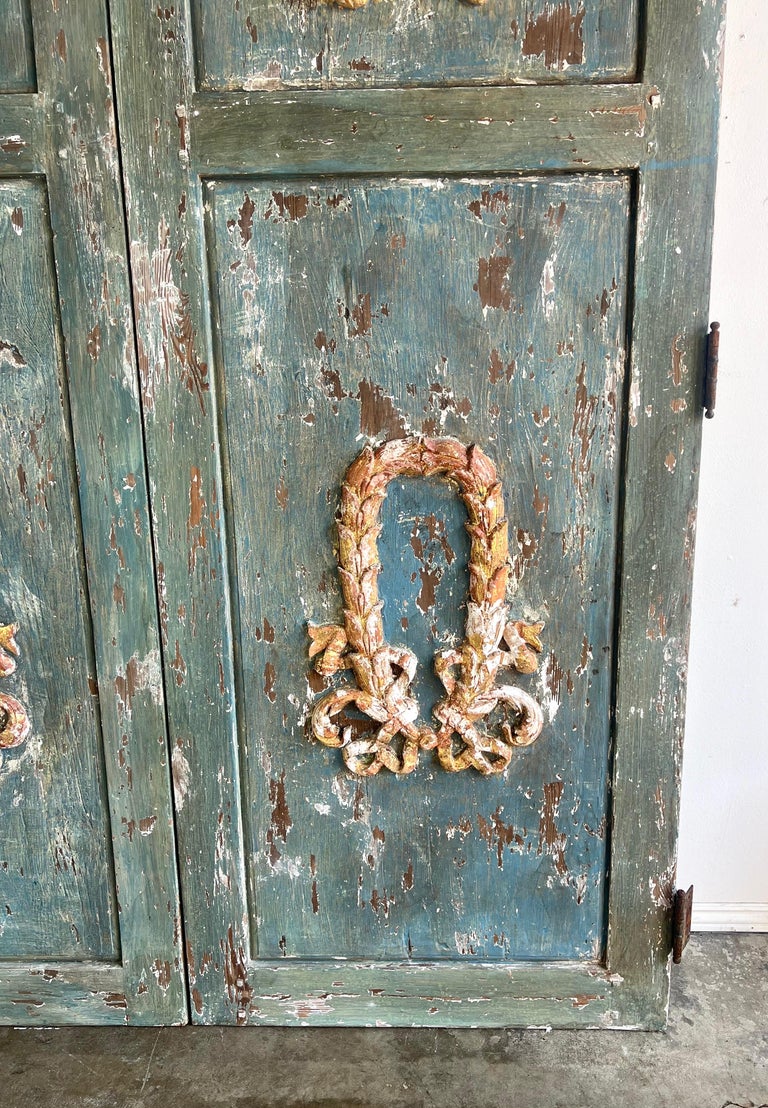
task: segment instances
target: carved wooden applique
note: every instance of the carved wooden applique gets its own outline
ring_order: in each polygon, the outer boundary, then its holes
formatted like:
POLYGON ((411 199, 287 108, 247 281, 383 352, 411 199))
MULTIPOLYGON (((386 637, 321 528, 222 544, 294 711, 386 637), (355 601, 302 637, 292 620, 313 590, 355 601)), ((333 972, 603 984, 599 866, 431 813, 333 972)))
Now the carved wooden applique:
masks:
POLYGON ((339 521, 339 572, 345 607, 345 625, 310 625, 310 658, 319 656, 314 668, 323 676, 351 668, 357 683, 328 691, 314 708, 311 721, 314 735, 327 746, 339 748, 350 772, 369 777, 384 767, 401 775, 415 769, 420 750, 434 750, 441 765, 451 772, 473 767, 485 775, 504 772, 516 747, 531 745, 541 733, 544 721, 539 703, 517 686, 495 684, 499 668, 514 668, 526 674, 537 670, 542 624, 509 623, 505 598, 508 576, 508 524, 504 512, 503 490, 492 461, 475 445, 466 446, 451 437, 396 439, 376 448, 366 447, 349 467, 342 488, 339 521), (419 706, 408 690, 417 668, 417 657, 408 649, 386 643, 376 580, 381 569, 376 542, 381 531, 380 510, 392 478, 444 476, 456 482, 469 516, 467 527, 470 534, 469 593, 464 641, 459 649, 438 651, 434 667, 448 695, 432 709, 439 729, 418 722, 419 706), (349 704, 381 725, 375 732, 357 739, 338 717, 349 704), (502 722, 498 736, 477 726, 498 705, 510 706, 517 723, 502 722), (400 735, 399 750, 392 742, 400 735))
MULTIPOLYGON (((0 759, 3 751, 23 744, 28 736, 31 725, 24 706, 14 697, 8 694, 0 693, 0 759)), ((18 631, 18 624, 0 626, 0 677, 10 676, 16 669, 15 657, 19 655, 19 649, 14 637, 18 631)))

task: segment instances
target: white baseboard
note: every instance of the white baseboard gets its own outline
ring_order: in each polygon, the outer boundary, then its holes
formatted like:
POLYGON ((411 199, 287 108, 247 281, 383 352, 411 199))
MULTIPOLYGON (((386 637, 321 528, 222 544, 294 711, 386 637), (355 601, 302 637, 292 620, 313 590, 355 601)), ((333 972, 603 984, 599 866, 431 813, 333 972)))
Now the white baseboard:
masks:
POLYGON ((700 932, 768 932, 768 903, 697 903, 694 898, 692 918, 692 930, 700 932))

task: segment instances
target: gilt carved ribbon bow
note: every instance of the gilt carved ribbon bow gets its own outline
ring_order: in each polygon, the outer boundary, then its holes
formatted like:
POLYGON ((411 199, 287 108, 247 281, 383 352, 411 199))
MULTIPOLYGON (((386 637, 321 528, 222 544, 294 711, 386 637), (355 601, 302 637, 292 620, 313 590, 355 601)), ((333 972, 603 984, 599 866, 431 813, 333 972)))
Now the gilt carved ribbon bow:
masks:
POLYGON ((370 777, 385 768, 402 775, 416 768, 420 750, 434 750, 442 767, 453 772, 472 767, 486 775, 505 771, 516 747, 533 744, 544 726, 541 707, 527 692, 513 685, 496 685, 497 671, 507 667, 529 674, 537 669, 542 623, 509 622, 505 597, 508 578, 508 528, 502 490, 493 462, 475 445, 465 446, 453 437, 395 439, 376 448, 366 446, 347 471, 342 488, 338 522, 340 579, 344 603, 344 625, 309 625, 310 650, 317 672, 325 676, 351 668, 356 682, 329 690, 314 708, 311 719, 313 734, 325 745, 339 748, 350 772, 370 777), (377 579, 381 569, 376 542, 381 531, 380 511, 392 478, 443 476, 455 481, 467 510, 471 545, 465 638, 460 648, 438 651, 433 664, 447 695, 432 708, 438 729, 418 722, 419 706, 409 691, 417 666, 417 657, 409 650, 385 642, 377 579), (357 739, 338 717, 349 704, 381 726, 375 731, 357 739), (477 725, 499 705, 510 706, 517 722, 502 722, 498 736, 477 725))

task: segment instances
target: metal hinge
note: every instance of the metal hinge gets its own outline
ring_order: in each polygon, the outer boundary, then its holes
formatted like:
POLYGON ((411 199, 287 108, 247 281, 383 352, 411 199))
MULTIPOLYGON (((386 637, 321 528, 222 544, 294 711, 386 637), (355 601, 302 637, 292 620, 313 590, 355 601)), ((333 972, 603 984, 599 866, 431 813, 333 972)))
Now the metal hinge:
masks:
POLYGON ((710 419, 714 417, 716 398, 719 355, 719 334, 720 324, 713 321, 710 325, 710 332, 707 337, 706 364, 705 371, 703 404, 706 418, 710 419))
POLYGON ((679 889, 675 891, 673 902, 672 943, 673 963, 679 964, 690 936, 694 887, 692 885, 686 890, 679 889))

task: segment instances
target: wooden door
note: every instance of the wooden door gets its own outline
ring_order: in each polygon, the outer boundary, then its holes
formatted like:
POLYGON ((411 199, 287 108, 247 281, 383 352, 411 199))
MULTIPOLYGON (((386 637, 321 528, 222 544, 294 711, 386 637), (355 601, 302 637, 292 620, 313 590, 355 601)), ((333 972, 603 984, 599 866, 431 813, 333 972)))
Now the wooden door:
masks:
POLYGON ((92 0, 54 4, 10 0, 0 6, 0 434, 2 539, 0 553, 0 1020, 16 1024, 93 1023, 168 1023, 186 1018, 174 842, 152 557, 106 15, 92 0))
POLYGON ((156 545, 193 1019, 208 1023, 661 1026, 665 1018, 699 429, 721 4, 667 3, 419 0, 350 4, 193 0, 168 6, 113 0, 113 24, 141 379, 156 545))

